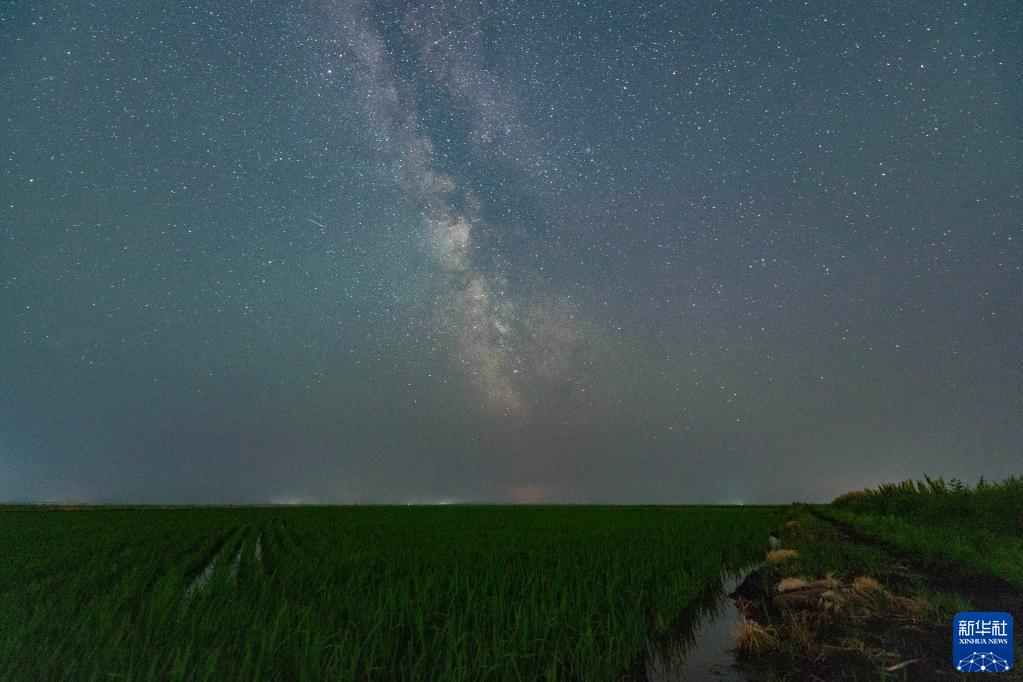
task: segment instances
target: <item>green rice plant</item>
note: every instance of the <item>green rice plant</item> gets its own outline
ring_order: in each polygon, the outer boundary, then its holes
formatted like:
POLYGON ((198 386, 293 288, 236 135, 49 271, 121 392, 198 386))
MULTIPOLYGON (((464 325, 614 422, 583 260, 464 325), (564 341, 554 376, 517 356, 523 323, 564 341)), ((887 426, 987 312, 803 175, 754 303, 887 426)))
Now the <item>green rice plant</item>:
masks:
POLYGON ((366 508, 157 509, 147 508, 63 512, 0 509, 0 538, 12 565, 0 567, 0 679, 275 679, 300 680, 345 679, 609 679, 618 676, 645 648, 649 638, 669 623, 695 596, 716 582, 721 569, 751 562, 763 555, 769 530, 780 521, 781 511, 773 508, 557 507, 450 507, 436 508, 366 508), (200 588, 189 588, 209 565, 209 575, 200 588))

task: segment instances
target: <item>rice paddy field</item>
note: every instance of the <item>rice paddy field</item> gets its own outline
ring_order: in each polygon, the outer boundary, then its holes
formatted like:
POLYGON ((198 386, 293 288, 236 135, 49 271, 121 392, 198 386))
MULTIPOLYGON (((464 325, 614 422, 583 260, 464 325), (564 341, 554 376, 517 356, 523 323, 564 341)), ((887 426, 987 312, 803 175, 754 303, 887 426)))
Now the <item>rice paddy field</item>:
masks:
POLYGON ((785 518, 783 507, 546 507, 56 508, 0 507, 0 679, 95 680, 349 680, 353 679, 536 680, 619 680, 655 637, 692 601, 717 582, 722 571, 748 564, 763 556, 770 532, 785 518))

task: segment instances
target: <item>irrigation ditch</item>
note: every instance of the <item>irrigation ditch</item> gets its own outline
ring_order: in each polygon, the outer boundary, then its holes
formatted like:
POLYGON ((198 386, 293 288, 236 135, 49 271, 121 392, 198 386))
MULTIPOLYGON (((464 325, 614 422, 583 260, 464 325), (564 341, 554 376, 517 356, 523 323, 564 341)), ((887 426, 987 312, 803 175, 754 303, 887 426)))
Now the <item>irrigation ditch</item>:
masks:
MULTIPOLYGON (((735 633, 747 620, 735 602, 736 592, 751 573, 761 568, 763 562, 755 562, 735 569, 725 569, 719 574, 718 584, 702 593, 685 608, 666 630, 650 640, 646 649, 630 668, 625 680, 653 682, 688 682, 711 679, 734 680, 742 682, 761 679, 757 669, 737 659, 734 654, 735 633)), ((773 535, 768 540, 772 550, 780 545, 780 539, 773 535)))

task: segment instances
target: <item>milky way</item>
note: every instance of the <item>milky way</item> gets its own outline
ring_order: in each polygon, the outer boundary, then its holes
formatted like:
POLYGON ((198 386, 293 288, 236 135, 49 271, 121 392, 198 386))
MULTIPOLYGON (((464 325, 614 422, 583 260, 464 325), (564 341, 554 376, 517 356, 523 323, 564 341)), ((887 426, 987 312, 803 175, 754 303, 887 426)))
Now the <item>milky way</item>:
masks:
MULTIPOLYGON (((538 301, 521 299, 508 293, 506 278, 499 273, 486 273, 474 259, 474 234, 485 227, 479 198, 470 190, 461 191, 454 177, 437 168, 434 143, 418 119, 418 111, 411 87, 396 76, 384 41, 371 18, 356 10, 339 13, 338 27, 348 51, 354 54, 367 115, 384 150, 394 158, 395 181, 420 205, 426 244, 448 284, 435 315, 456 338, 455 354, 481 393, 483 404, 513 415, 525 409, 520 383, 539 371, 544 382, 558 380, 552 369, 565 364, 558 359, 567 351, 577 330, 568 306, 550 295, 538 301)), ((476 60, 461 53, 456 57, 439 56, 436 49, 445 38, 436 39, 421 25, 441 26, 440 18, 411 19, 409 34, 422 41, 417 50, 429 76, 444 85, 450 94, 466 101, 470 109, 472 139, 482 145, 493 144, 493 128, 499 124, 507 131, 522 126, 512 118, 512 102, 503 103, 503 117, 495 121, 490 91, 473 86, 491 78, 476 60)), ((466 26, 471 28, 500 12, 492 12, 466 26)))
POLYGON ((0 501, 249 502, 713 502, 818 500, 882 480, 937 474, 969 481, 1018 473, 1023 437, 1023 161, 1023 12, 1018 5, 951 2, 857 3, 844 7, 798 3, 380 2, 310 0, 292 3, 15 3, 0 11, 0 203, 0 501))

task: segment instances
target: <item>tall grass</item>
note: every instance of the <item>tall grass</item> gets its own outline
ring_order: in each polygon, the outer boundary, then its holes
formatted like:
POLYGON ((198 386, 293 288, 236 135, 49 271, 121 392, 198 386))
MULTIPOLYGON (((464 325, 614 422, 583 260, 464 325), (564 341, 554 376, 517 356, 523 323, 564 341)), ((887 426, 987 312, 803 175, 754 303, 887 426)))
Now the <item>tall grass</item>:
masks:
POLYGON ((848 493, 818 511, 833 520, 843 522, 861 532, 885 541, 936 565, 952 564, 963 571, 1001 579, 1023 588, 1023 479, 1015 476, 994 484, 982 480, 972 488, 959 482, 925 477, 924 480, 884 484, 875 489, 848 493))
POLYGON ((922 522, 939 521, 943 523, 960 524, 1023 537, 1023 478, 1011 477, 996 483, 988 483, 982 478, 974 488, 954 479, 948 482, 940 477, 935 479, 926 476, 924 480, 882 484, 875 489, 848 493, 836 499, 834 505, 852 512, 882 516, 888 515, 922 522))
POLYGON ((449 679, 456 680, 615 679, 688 602, 716 581, 721 569, 746 562, 763 553, 769 529, 779 521, 779 510, 710 508, 452 508, 143 509, 114 511, 36 512, 0 510, 0 541, 6 561, 0 568, 0 679, 193 679, 198 680, 449 679), (208 579, 190 589, 209 566, 208 579))

